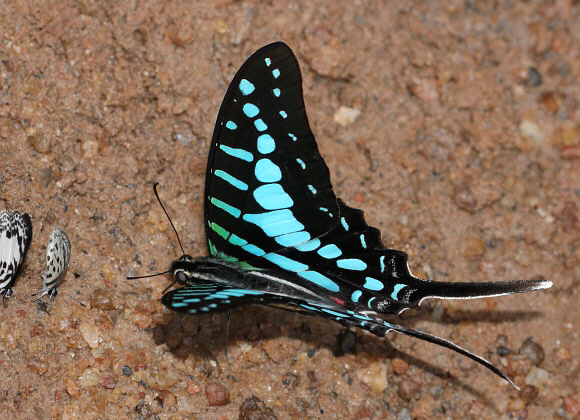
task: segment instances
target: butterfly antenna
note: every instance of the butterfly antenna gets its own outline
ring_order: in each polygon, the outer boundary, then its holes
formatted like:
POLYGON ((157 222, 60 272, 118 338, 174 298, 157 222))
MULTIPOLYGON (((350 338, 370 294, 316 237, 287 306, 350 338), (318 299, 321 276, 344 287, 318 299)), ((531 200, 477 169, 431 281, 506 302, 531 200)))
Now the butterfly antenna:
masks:
POLYGON ((159 196, 157 190, 157 186, 160 184, 158 182, 153 185, 154 193, 159 203, 166 215, 176 235, 179 244, 182 251, 182 254, 185 254, 184 250, 177 231, 168 214, 159 196))
POLYGON ((60 292, 59 290, 59 294, 62 294, 68 297, 80 305, 84 307, 87 307, 87 305, 81 302, 72 296, 64 292, 60 292))
POLYGON ((153 274, 140 276, 127 276, 126 278, 127 280, 131 280, 147 278, 153 277, 166 274, 171 273, 171 270, 166 270, 168 271, 153 274))

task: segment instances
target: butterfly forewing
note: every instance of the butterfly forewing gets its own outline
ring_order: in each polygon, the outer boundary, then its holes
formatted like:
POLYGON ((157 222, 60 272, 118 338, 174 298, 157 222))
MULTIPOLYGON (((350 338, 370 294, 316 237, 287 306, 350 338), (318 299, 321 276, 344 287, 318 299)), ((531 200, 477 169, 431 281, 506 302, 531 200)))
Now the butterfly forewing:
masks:
POLYGON ((283 43, 275 43, 261 49, 249 58, 235 76, 226 94, 218 116, 209 156, 205 194, 205 219, 208 242, 211 254, 270 265, 266 259, 255 259, 271 251, 306 243, 328 232, 338 221, 337 201, 331 186, 328 169, 320 154, 309 125, 304 106, 301 75, 296 58, 290 49, 283 43))
POLYGON ((4 210, 0 212, 0 293, 8 297, 12 294, 11 288, 21 268, 32 237, 32 223, 29 215, 26 213, 21 214, 17 211, 8 212, 4 210))

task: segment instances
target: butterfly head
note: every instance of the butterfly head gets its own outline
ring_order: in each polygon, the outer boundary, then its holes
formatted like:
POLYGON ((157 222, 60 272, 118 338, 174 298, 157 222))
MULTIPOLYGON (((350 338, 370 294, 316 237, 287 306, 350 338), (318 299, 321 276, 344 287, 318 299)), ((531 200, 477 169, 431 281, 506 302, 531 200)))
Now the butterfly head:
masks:
POLYGON ((177 260, 172 263, 170 271, 173 275, 175 279, 178 283, 182 285, 186 285, 191 284, 195 282, 194 278, 199 264, 199 260, 192 257, 188 255, 184 254, 177 260))

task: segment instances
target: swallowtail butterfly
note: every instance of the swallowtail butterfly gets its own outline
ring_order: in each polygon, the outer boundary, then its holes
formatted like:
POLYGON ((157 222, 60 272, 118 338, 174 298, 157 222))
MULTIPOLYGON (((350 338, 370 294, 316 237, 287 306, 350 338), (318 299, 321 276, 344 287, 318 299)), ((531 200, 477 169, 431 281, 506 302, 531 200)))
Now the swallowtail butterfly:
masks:
POLYGON ((30 216, 26 213, 21 214, 16 210, 9 212, 2 210, 0 213, 0 294, 7 298, 13 294, 12 287, 21 268, 32 237, 32 224, 30 216))
POLYGON ((438 282, 420 279, 411 274, 405 252, 388 248, 382 243, 379 230, 367 224, 361 210, 349 206, 336 196, 330 181, 329 171, 319 151, 305 111, 301 74, 296 57, 286 44, 278 42, 266 46, 254 53, 239 69, 227 91, 219 112, 209 152, 205 189, 205 225, 209 256, 198 259, 185 254, 172 264, 170 271, 183 287, 165 293, 160 301, 174 311, 199 314, 228 310, 242 305, 259 304, 327 318, 347 326, 356 326, 380 336, 395 331, 449 348, 474 360, 511 382, 499 369, 486 360, 444 339, 383 320, 379 314, 398 314, 407 309, 417 307, 425 298, 464 299, 489 297, 549 288, 552 282, 544 280, 523 280, 504 282, 438 282))

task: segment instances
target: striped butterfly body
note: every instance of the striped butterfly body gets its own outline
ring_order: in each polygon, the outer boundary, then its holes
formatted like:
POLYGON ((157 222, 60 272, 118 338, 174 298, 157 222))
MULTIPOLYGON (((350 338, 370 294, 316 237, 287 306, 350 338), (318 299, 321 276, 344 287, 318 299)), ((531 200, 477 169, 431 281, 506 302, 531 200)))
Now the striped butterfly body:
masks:
POLYGON ((58 292, 58 286, 64 277, 69 264, 71 251, 71 245, 67 234, 60 228, 56 227, 50 237, 49 240, 46 253, 46 270, 43 283, 43 289, 36 293, 41 296, 48 295, 51 300, 55 298, 58 292))
POLYGON ((452 349, 480 363, 507 380, 506 376, 488 361, 444 339, 385 321, 377 314, 396 314, 419 305, 423 299, 433 297, 455 299, 488 297, 548 288, 552 282, 540 280, 476 283, 436 282, 416 278, 409 270, 406 253, 385 247, 381 240, 379 230, 366 224, 362 211, 348 206, 334 194, 326 164, 320 154, 305 111, 300 70, 296 58, 288 46, 279 42, 262 47, 243 64, 230 85, 219 112, 209 154, 205 190, 205 227, 210 256, 201 259, 184 255, 172 264, 171 270, 177 282, 185 286, 162 295, 162 303, 172 310, 194 314, 221 311, 244 305, 260 304, 327 318, 347 326, 356 326, 381 336, 392 330, 452 349))
POLYGON ((21 268, 32 238, 32 224, 30 216, 26 213, 21 214, 16 210, 9 212, 2 210, 0 213, 0 295, 9 298, 12 294, 12 287, 21 268))

